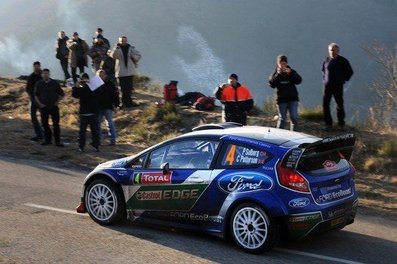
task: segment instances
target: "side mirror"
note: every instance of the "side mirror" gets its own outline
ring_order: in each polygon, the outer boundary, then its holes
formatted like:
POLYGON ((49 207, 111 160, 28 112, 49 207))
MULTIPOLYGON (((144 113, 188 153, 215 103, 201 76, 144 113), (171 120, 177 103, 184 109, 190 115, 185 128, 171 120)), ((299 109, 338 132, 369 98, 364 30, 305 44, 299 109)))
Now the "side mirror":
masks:
POLYGON ((165 174, 166 174, 170 171, 169 164, 168 162, 161 164, 160 169, 162 169, 164 175, 165 174))

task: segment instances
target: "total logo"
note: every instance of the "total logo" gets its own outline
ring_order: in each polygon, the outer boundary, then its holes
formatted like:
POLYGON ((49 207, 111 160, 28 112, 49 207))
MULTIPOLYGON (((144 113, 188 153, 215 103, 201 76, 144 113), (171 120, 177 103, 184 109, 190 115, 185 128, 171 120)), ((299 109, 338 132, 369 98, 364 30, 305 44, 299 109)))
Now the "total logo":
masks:
POLYGON ((310 204, 310 200, 307 198, 297 198, 292 200, 288 203, 290 207, 297 208, 301 208, 305 207, 310 204))
POLYGON ((170 184, 171 182, 172 176, 172 172, 166 173, 168 174, 164 174, 161 172, 138 172, 140 173, 135 173, 133 178, 134 184, 170 184))

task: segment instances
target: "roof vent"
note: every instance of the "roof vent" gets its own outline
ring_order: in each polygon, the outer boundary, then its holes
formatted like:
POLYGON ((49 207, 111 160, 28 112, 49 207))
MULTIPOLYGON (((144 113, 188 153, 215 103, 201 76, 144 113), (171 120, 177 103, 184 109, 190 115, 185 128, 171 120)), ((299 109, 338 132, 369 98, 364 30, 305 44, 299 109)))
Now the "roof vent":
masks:
POLYGON ((198 126, 192 129, 192 131, 208 130, 213 129, 224 129, 236 127, 240 127, 243 126, 242 124, 233 122, 224 122, 226 123, 214 124, 206 124, 198 126))

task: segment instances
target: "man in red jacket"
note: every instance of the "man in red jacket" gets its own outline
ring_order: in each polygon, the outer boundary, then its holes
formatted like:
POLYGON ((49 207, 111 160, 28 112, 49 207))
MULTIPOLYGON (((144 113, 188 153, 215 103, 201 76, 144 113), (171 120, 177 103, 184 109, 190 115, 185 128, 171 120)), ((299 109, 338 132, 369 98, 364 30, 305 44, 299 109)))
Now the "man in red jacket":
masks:
POLYGON ((224 106, 223 110, 224 112, 224 117, 226 122, 234 122, 239 123, 243 125, 247 125, 247 114, 253 107, 254 102, 250 91, 247 86, 241 85, 238 81, 238 76, 234 73, 229 76, 228 83, 217 87, 215 94, 216 98, 220 100, 224 106))

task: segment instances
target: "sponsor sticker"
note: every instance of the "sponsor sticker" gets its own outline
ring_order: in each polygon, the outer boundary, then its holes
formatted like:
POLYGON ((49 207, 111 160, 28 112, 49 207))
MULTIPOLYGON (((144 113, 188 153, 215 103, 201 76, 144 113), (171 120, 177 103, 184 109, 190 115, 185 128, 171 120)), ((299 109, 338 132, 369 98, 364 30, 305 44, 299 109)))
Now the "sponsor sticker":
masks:
POLYGON ((239 172, 237 173, 233 173, 226 175, 222 177, 218 180, 218 187, 223 191, 227 193, 236 192, 240 193, 245 192, 259 191, 266 190, 270 190, 273 186, 273 181, 270 177, 263 174, 251 172, 239 172))
POLYGON ((170 215, 171 217, 185 220, 196 221, 204 222, 221 223, 223 222, 223 217, 217 215, 211 216, 213 215, 203 214, 198 214, 186 212, 170 212, 170 215))
POLYGON ((162 200, 162 192, 160 191, 138 191, 136 195, 136 199, 142 201, 147 201, 162 200))
POLYGON ((204 184, 189 184, 183 185, 144 185, 139 188, 139 190, 130 197, 127 202, 127 209, 142 209, 165 210, 189 210, 197 202, 207 186, 209 185, 204 184))
POLYGON ((320 195, 316 200, 319 203, 323 203, 330 202, 335 200, 344 198, 350 196, 352 193, 352 187, 346 189, 342 189, 338 191, 332 191, 332 192, 320 195))
POLYGON ((172 176, 172 172, 166 173, 168 174, 164 174, 161 172, 137 172, 139 173, 135 173, 133 178, 134 184, 170 184, 171 182, 172 176))
POLYGON ((324 168, 324 169, 328 171, 332 171, 337 170, 337 163, 335 161, 327 160, 322 164, 324 168))
POLYGON ((297 198, 292 200, 288 203, 290 207, 297 208, 301 208, 305 207, 310 204, 310 200, 307 198, 297 198))

